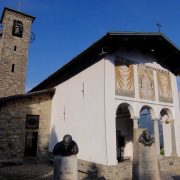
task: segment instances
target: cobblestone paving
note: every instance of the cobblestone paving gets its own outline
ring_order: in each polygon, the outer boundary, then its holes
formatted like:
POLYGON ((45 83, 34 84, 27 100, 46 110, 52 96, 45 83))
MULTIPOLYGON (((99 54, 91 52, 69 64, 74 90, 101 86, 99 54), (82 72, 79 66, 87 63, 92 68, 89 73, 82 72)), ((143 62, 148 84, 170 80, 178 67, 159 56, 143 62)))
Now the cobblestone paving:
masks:
MULTIPOLYGON (((2 167, 0 169, 0 180, 52 180, 53 178, 53 165, 46 162, 30 162, 32 163, 27 163, 15 165, 8 166, 2 167)), ((161 180, 180 180, 180 167, 177 168, 179 169, 177 169, 166 171, 161 172, 161 180)))
POLYGON ((51 180, 53 175, 53 166, 45 162, 37 162, 35 163, 27 163, 19 165, 16 165, 8 166, 0 168, 0 180, 51 180))

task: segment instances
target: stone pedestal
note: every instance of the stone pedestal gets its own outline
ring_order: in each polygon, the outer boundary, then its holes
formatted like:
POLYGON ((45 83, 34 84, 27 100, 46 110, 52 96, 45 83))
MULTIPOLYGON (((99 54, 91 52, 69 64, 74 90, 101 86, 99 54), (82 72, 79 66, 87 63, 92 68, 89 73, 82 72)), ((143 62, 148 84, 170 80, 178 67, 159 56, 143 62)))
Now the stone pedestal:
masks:
POLYGON ((72 156, 55 156, 54 169, 54 180, 78 180, 78 172, 77 161, 77 157, 74 155, 70 155, 72 156))
POLYGON ((145 146, 139 142, 139 138, 142 133, 145 129, 134 129, 134 139, 133 164, 133 170, 132 179, 135 180, 160 180, 158 165, 156 151, 154 144, 154 143, 150 146, 145 146))

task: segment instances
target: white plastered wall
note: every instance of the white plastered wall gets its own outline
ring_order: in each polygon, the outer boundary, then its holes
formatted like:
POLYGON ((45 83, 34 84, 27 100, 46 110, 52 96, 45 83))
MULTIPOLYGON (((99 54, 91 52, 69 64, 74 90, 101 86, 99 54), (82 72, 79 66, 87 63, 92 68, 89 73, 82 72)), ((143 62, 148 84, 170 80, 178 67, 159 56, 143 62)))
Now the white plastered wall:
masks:
MULTIPOLYGON (((179 109, 178 92, 177 87, 176 78, 171 72, 171 80, 173 96, 173 103, 167 103, 159 102, 158 97, 158 87, 156 75, 156 71, 153 71, 155 91, 155 101, 143 100, 139 98, 138 75, 137 64, 134 65, 135 93, 135 98, 126 97, 120 96, 115 96, 115 74, 114 61, 116 56, 126 58, 149 66, 168 71, 168 70, 163 68, 162 66, 157 63, 155 58, 147 54, 143 54, 138 51, 134 51, 126 52, 125 50, 121 50, 113 55, 107 55, 106 58, 105 78, 106 86, 105 92, 106 92, 105 100, 106 104, 106 125, 107 143, 108 165, 117 164, 116 155, 116 145, 115 138, 116 126, 115 122, 116 114, 117 107, 122 103, 126 103, 130 104, 134 112, 132 116, 136 117, 140 117, 140 111, 143 106, 147 106, 151 107, 153 113, 152 116, 153 119, 158 119, 161 121, 160 111, 164 108, 169 109, 172 113, 175 120, 175 126, 176 142, 177 146, 178 156, 180 156, 180 131, 177 129, 180 128, 180 119, 177 118, 180 117, 179 109)), ((165 156, 171 156, 172 149, 171 138, 171 129, 169 124, 163 123, 163 131, 165 151, 165 156)))
POLYGON ((174 104, 173 117, 175 121, 174 123, 175 129, 175 133, 176 143, 177 153, 179 157, 180 155, 180 111, 179 107, 180 107, 179 105, 178 90, 176 77, 171 73, 172 86, 173 96, 174 104))
POLYGON ((104 59, 103 59, 61 84, 56 87, 56 91, 52 101, 51 133, 49 149, 51 152, 54 146, 57 142, 61 141, 65 134, 70 134, 77 143, 79 147, 78 159, 81 159, 102 164, 107 164, 106 141, 106 136, 105 132, 106 128, 104 113, 105 106, 104 97, 104 59))

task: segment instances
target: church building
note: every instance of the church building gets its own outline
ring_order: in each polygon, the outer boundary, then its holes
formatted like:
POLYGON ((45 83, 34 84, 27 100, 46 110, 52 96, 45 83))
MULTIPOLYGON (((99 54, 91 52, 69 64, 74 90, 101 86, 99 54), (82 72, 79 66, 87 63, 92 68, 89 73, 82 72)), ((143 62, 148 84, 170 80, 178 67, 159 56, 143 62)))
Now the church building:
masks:
POLYGON ((140 127, 149 128, 142 121, 141 114, 144 110, 148 111, 150 115, 149 121, 152 123, 157 155, 161 156, 160 150, 165 152, 161 153, 165 156, 180 156, 180 135, 178 130, 180 126, 180 122, 178 118, 180 116, 176 76, 179 70, 179 50, 166 36, 161 33, 134 33, 110 32, 95 43, 60 69, 31 90, 31 92, 41 91, 46 89, 55 88, 55 93, 52 99, 51 120, 49 150, 51 152, 55 144, 62 139, 64 134, 71 134, 79 146, 79 158, 88 161, 106 165, 115 165, 118 163, 117 154, 118 149, 121 150, 120 154, 123 158, 132 160, 133 154, 133 130, 140 127), (121 138, 120 148, 118 148, 118 139, 121 138), (165 142, 160 144, 161 138, 165 142), (161 133, 158 129, 162 127, 161 133))
POLYGON ((110 32, 105 35, 99 40, 75 57, 62 67, 27 93, 24 92, 27 63, 27 59, 31 27, 35 18, 29 15, 5 7, 2 15, 1 22, 3 26, 0 38, 0 159, 5 161, 9 160, 21 160, 31 157, 46 157, 51 154, 54 147, 57 142, 61 141, 64 135, 70 134, 79 146, 78 159, 87 162, 91 162, 107 166, 116 165, 122 161, 127 160, 132 161, 133 155, 133 130, 139 128, 149 128, 154 137, 156 150, 158 157, 180 157, 180 151, 180 112, 176 77, 180 72, 180 51, 178 47, 162 33, 158 32, 110 32))

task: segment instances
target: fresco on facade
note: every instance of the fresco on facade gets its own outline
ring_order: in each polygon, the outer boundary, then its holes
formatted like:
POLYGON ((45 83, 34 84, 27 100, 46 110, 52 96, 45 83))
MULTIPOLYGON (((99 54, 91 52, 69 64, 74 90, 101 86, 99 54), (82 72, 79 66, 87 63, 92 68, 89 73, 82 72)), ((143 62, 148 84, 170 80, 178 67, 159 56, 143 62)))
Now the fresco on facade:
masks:
POLYGON ((172 103, 173 101, 172 94, 171 81, 170 74, 167 72, 165 72, 157 71, 157 75, 158 89, 159 101, 164 102, 172 103))
POLYGON ((155 100, 155 91, 154 87, 153 70, 151 69, 149 69, 146 67, 139 65, 138 68, 138 75, 139 83, 138 81, 139 87, 139 98, 142 99, 151 100, 155 100))
POLYGON ((115 91, 116 95, 131 97, 135 97, 134 84, 134 72, 133 65, 129 65, 124 63, 124 62, 119 61, 115 61, 115 81, 116 87, 115 91))

